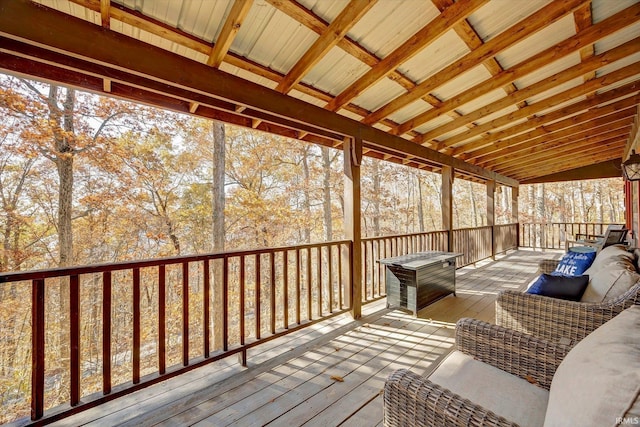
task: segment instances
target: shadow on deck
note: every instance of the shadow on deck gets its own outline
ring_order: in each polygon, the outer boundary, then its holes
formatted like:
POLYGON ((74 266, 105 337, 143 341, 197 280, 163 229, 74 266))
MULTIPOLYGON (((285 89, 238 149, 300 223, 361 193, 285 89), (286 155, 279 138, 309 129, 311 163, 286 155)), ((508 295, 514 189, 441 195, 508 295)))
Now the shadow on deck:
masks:
POLYGON ((349 315, 338 316, 260 346, 249 353, 249 368, 242 368, 233 356, 68 418, 54 425, 198 426, 300 426, 376 426, 382 424, 382 388, 387 377, 396 368, 409 368, 421 374, 429 373, 453 348, 455 322, 462 317, 473 317, 493 322, 495 297, 501 289, 523 289, 536 275, 538 259, 560 254, 518 250, 501 257, 495 262, 485 262, 457 270, 457 297, 449 296, 425 308, 415 317, 401 311, 387 309, 384 299, 366 305, 363 309, 363 318, 352 320, 349 315))

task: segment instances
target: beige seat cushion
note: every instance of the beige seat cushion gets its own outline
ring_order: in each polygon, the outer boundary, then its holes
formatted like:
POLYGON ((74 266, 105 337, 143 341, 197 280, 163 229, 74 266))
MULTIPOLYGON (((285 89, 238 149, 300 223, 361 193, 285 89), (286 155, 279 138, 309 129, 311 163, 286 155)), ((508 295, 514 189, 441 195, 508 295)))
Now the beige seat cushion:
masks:
POLYGON ((429 380, 489 410, 522 427, 538 427, 543 425, 548 396, 548 391, 529 383, 525 380, 507 373, 490 365, 475 360, 470 356, 455 350, 429 377, 429 380))
POLYGON ((618 297, 626 292, 640 280, 640 275, 636 271, 633 254, 629 253, 622 245, 614 245, 603 249, 597 256, 590 268, 583 273, 589 275, 590 281, 581 299, 581 302, 588 302, 597 303, 609 300, 618 297))
POLYGON ((551 385, 544 427, 565 427, 570 419, 570 425, 602 427, 618 425, 623 418, 637 413, 640 390, 640 306, 636 305, 615 317, 587 336, 572 349, 562 362, 555 374, 551 385))

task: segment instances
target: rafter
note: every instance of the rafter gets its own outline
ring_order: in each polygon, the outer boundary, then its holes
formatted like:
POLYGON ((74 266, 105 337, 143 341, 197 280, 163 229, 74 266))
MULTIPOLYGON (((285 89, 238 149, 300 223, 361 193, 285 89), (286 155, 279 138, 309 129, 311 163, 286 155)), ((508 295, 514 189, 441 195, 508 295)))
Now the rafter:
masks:
MULTIPOLYGON (((574 12, 574 16, 576 31, 579 32, 593 25, 591 9, 591 3, 587 3, 574 12)), ((596 54, 595 53, 594 45, 590 44, 580 49, 581 60, 584 61, 596 54)), ((584 82, 595 78, 596 76, 595 72, 591 72, 584 75, 584 82)), ((588 96, 593 96, 593 94, 589 94, 588 96)))
POLYGON ((378 0, 351 0, 337 17, 314 43, 302 56, 286 75, 276 88, 279 92, 286 93, 303 78, 305 74, 325 56, 347 33, 375 4, 378 0))
POLYGON ((233 5, 218 37, 207 61, 207 65, 218 68, 223 61, 230 47, 250 9, 254 0, 234 0, 233 5))
MULTIPOLYGON (((358 135, 373 148, 382 147, 405 156, 419 157, 429 162, 446 165, 473 175, 515 186, 518 182, 418 145, 401 138, 267 88, 159 48, 112 31, 100 31, 95 25, 59 12, 24 2, 3 3, 0 15, 0 35, 15 41, 27 42, 36 47, 46 47, 52 54, 65 55, 78 73, 89 67, 100 76, 116 74, 121 72, 130 74, 126 81, 133 86, 137 84, 144 85, 147 80, 159 86, 167 86, 194 94, 205 94, 222 102, 248 106, 256 115, 260 112, 308 127, 311 132, 315 129, 340 135, 358 135), (33 24, 28 26, 20 24, 26 19, 33 24), (93 40, 90 44, 84 40, 93 40)), ((29 59, 37 62, 41 59, 37 56, 29 59)))
POLYGON ((374 123, 422 97, 450 80, 493 57, 498 53, 519 41, 526 36, 534 33, 554 21, 569 13, 578 6, 588 0, 567 0, 565 1, 553 2, 529 17, 519 22, 489 41, 427 79, 411 90, 380 108, 364 119, 365 123, 369 124, 374 123))
POLYGON ((503 170, 533 164, 546 159, 550 156, 552 158, 556 157, 569 149, 577 148, 575 146, 585 147, 590 144, 614 138, 619 138, 628 137, 630 130, 631 123, 629 119, 620 121, 608 130, 596 130, 579 133, 570 137, 562 138, 533 146, 521 151, 517 154, 506 155, 494 161, 492 167, 497 170, 503 170))
POLYGON ((447 31, 485 4, 489 0, 460 0, 448 8, 381 61, 332 100, 325 108, 331 111, 336 111, 368 88, 393 72, 397 67, 411 58, 447 31))
POLYGON ((111 1, 109 0, 100 0, 100 9, 101 21, 102 27, 106 28, 110 28, 110 6, 111 1))
MULTIPOLYGON (((564 91, 514 112, 507 114, 447 139, 443 142, 445 147, 452 147, 478 135, 509 125, 516 121, 523 119, 545 110, 569 101, 575 98, 603 88, 637 74, 640 63, 634 63, 596 79, 586 82, 581 85, 564 91)), ((463 116, 462 125, 472 116, 480 118, 514 104, 509 97, 520 96, 528 92, 521 90, 501 100, 480 109, 469 115, 463 116)), ((457 122, 455 126, 445 125, 429 132, 420 137, 420 142, 429 141, 451 130, 459 128, 461 125, 457 122)), ((545 80, 528 88, 538 88, 549 84, 551 80, 545 80)))
MULTIPOLYGON (((596 25, 588 28, 577 34, 523 61, 496 75, 491 79, 478 84, 443 102, 440 107, 429 110, 401 124, 398 128, 396 133, 401 135, 450 111, 476 99, 502 86, 508 82, 512 82, 534 72, 541 67, 577 51, 586 46, 591 46, 595 42, 611 34, 636 22, 640 19, 640 4, 635 4, 629 8, 604 20, 596 25)), ((514 103, 521 102, 522 98, 518 98, 514 103)), ((586 73, 594 73, 593 70, 586 73)))
MULTIPOLYGON (((630 107, 612 114, 602 116, 602 112, 597 109, 571 118, 559 121, 547 126, 541 126, 531 131, 501 141, 470 153, 465 150, 463 158, 467 161, 472 161, 476 164, 486 167, 494 161, 508 155, 513 155, 538 144, 578 134, 585 131, 589 132, 594 129, 602 126, 606 127, 623 119, 633 119, 635 107, 630 107)), ((454 150, 454 155, 459 154, 454 150)))

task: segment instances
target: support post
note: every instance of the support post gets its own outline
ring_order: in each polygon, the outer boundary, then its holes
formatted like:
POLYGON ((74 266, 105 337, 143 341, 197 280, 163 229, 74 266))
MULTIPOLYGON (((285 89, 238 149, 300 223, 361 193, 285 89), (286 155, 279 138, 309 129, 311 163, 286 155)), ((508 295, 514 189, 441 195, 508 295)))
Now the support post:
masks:
POLYGON ((353 319, 361 318, 362 284, 362 259, 361 236, 361 194, 360 167, 362 156, 362 139, 346 137, 343 145, 344 157, 344 225, 346 238, 352 241, 352 246, 350 263, 350 281, 351 288, 347 296, 350 300, 346 303, 351 306, 351 312, 353 319))
POLYGON ((486 181, 486 189, 487 195, 486 206, 487 210, 486 214, 487 220, 487 225, 491 227, 491 256, 494 261, 496 253, 495 249, 496 247, 495 238, 495 200, 496 184, 494 180, 486 181))
POLYGON ((518 216, 519 210, 519 205, 518 201, 519 195, 519 187, 515 186, 511 188, 511 198, 512 198, 511 202, 512 223, 518 224, 516 226, 517 233, 516 238, 516 244, 519 248, 520 242, 520 233, 519 214, 518 216))
POLYGON ((448 246, 447 250, 450 252, 454 252, 453 243, 453 214, 452 191, 454 176, 454 169, 449 166, 443 166, 441 174, 442 174, 441 195, 442 217, 442 227, 448 234, 448 246))

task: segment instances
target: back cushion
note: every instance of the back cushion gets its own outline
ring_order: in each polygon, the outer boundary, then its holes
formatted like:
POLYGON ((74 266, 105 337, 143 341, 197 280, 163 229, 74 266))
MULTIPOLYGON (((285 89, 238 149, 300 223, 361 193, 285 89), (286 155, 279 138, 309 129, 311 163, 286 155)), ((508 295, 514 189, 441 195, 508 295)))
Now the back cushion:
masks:
POLYGON ((583 273, 589 276, 590 280, 589 284, 582 297, 580 302, 589 302, 596 303, 612 299, 621 295, 627 291, 640 280, 640 275, 636 271, 633 254, 625 250, 624 246, 619 245, 615 245, 603 249, 596 257, 591 267, 583 273))
POLYGON ((626 417, 634 414, 640 394, 640 305, 635 305, 615 317, 587 336, 572 349, 559 366, 552 381, 544 427, 566 427, 569 419, 572 426, 614 426, 626 417))

